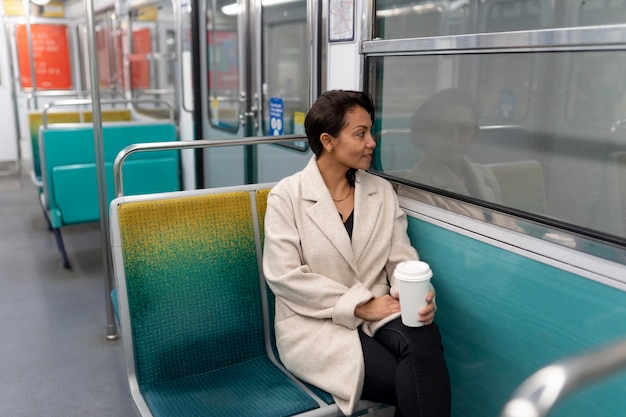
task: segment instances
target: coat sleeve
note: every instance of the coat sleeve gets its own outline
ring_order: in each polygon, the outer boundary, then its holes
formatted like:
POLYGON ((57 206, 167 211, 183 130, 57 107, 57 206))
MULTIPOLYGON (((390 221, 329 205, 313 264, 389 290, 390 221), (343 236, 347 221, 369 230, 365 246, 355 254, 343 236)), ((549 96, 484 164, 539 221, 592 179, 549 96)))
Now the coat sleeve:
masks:
POLYGON ((389 258, 385 266, 386 273, 389 278, 391 288, 389 293, 392 295, 399 290, 393 274, 397 265, 401 262, 407 260, 420 260, 417 251, 412 246, 407 233, 408 224, 406 215, 399 205, 395 192, 391 192, 389 198, 395 206, 395 216, 393 224, 393 231, 389 258))
POLYGON ((290 309, 299 315, 321 319, 332 319, 334 323, 353 329, 361 324, 362 320, 354 316, 354 310, 357 305, 363 304, 375 296, 361 282, 349 287, 327 276, 311 271, 310 267, 305 263, 300 242, 302 237, 297 227, 293 208, 289 201, 280 195, 269 193, 265 218, 265 238, 263 258, 263 271, 268 284, 276 296, 290 309))

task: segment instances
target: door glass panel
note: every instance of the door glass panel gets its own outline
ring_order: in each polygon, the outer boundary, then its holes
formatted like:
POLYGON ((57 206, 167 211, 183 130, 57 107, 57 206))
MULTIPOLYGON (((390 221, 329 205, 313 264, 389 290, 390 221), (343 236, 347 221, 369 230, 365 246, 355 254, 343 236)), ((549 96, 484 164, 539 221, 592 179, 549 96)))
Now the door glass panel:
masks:
MULTIPOLYGON (((304 134, 304 118, 309 106, 309 88, 310 48, 307 43, 307 2, 303 0, 297 0, 270 6, 263 6, 262 18, 263 22, 263 70, 264 77, 262 89, 263 95, 263 108, 262 123, 264 135, 304 134)), ((306 150, 308 146, 307 141, 300 141, 292 145, 297 149, 306 150)))
POLYGON ((132 97, 136 103, 136 108, 140 113, 157 118, 170 118, 170 108, 165 102, 175 106, 177 100, 175 90, 175 71, 176 53, 175 30, 172 3, 164 0, 139 7, 131 11, 131 32, 129 42, 130 51, 129 55, 130 69, 128 86, 132 92, 132 97))
POLYGON ((228 131, 235 132, 239 129, 239 76, 238 40, 237 21, 237 5, 230 5, 231 9, 218 7, 219 2, 210 0, 207 4, 207 59, 209 71, 207 83, 209 93, 208 97, 209 103, 208 107, 210 124, 214 127, 228 131))

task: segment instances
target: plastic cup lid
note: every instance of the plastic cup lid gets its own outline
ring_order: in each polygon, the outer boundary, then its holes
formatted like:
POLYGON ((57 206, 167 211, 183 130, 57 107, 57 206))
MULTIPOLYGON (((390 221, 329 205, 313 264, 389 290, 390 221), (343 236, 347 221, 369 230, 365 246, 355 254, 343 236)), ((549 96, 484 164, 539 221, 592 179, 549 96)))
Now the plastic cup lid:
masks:
POLYGON ((403 261, 397 265, 394 274, 395 278, 405 281, 422 281, 430 279, 432 276, 432 272, 429 265, 422 261, 403 261))

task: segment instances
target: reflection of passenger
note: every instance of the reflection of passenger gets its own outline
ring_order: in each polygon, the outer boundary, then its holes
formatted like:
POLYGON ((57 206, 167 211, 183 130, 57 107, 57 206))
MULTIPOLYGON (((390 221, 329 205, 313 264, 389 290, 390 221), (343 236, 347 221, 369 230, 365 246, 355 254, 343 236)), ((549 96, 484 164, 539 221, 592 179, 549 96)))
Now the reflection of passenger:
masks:
POLYGON ((450 88, 439 92, 426 99, 411 118, 411 133, 413 142, 423 153, 418 162, 405 175, 407 179, 444 190, 495 202, 501 202, 500 189, 497 180, 489 169, 479 164, 473 163, 466 156, 477 135, 479 114, 477 105, 469 93, 457 88, 450 88))

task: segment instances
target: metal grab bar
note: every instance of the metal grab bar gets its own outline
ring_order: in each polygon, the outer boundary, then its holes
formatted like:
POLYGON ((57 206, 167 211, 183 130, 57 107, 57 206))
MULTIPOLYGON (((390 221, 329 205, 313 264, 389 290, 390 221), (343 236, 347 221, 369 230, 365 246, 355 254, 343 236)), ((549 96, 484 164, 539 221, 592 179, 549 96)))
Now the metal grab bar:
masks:
MULTIPOLYGON (((50 98, 73 97, 77 97, 77 99, 81 99, 81 97, 90 97, 92 93, 90 90, 72 90, 68 91, 64 90, 63 91, 55 90, 46 90, 42 91, 30 92, 27 95, 27 108, 30 109, 30 105, 31 101, 40 98, 50 98)), ((105 95, 113 97, 118 96, 123 99, 125 99, 124 94, 120 91, 105 91, 100 94, 105 95)))
POLYGON ((536 372, 524 381, 518 388, 505 406, 500 417, 545 417, 555 405, 571 392, 585 385, 615 373, 626 368, 626 340, 601 349, 560 361, 545 367, 536 372))
POLYGON ((130 145, 119 152, 115 159, 113 168, 114 172, 114 187, 116 197, 123 197, 123 191, 122 165, 126 158, 135 152, 180 149, 190 149, 247 145, 256 145, 289 142, 301 140, 307 140, 306 136, 300 135, 285 135, 281 136, 269 136, 234 139, 210 140, 179 141, 151 143, 142 143, 130 145))
MULTIPOLYGON (((169 107, 169 121, 174 122, 173 113, 173 106, 169 101, 158 98, 153 99, 120 99, 100 100, 99 104, 125 104, 148 103, 161 103, 169 107)), ((47 103, 42 113, 42 124, 45 129, 47 126, 47 118, 48 110, 53 107, 76 106, 85 105, 92 106, 92 99, 74 99, 72 100, 63 100, 47 103)))
MULTIPOLYGON (((479 131, 483 131, 516 130, 520 130, 526 132, 526 130, 523 126, 519 125, 482 125, 478 127, 479 131)), ((411 134, 411 130, 406 128, 404 129, 384 129, 378 132, 374 135, 374 139, 377 143, 381 139, 386 135, 400 135, 411 134)))

